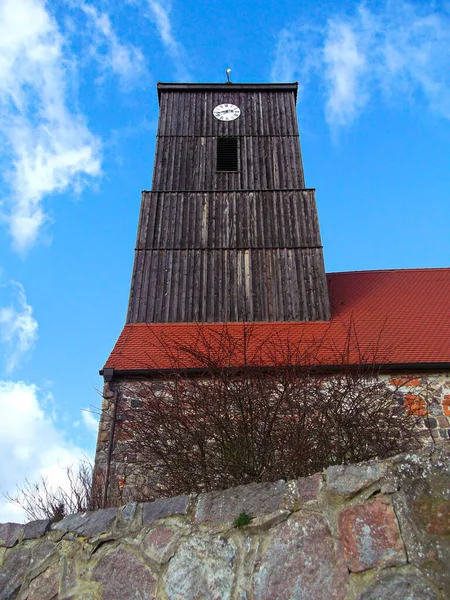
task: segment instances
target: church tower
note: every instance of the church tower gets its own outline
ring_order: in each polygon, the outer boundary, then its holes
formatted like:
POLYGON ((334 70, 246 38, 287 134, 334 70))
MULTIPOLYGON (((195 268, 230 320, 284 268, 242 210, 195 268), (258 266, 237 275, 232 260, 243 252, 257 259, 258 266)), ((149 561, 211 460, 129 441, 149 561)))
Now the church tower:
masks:
MULTIPOLYGON (((150 475, 139 482, 133 473, 133 453, 129 454, 119 423, 130 418, 129 408, 140 410, 142 394, 153 386, 161 386, 174 369, 170 349, 209 335, 208 329, 226 328, 241 348, 247 322, 266 330, 265 334, 300 335, 297 329, 308 326, 328 328, 330 309, 314 190, 305 188, 296 112, 297 84, 188 84, 158 83, 158 96, 160 109, 152 188, 143 192, 138 229, 127 322, 102 372, 105 384, 94 471, 95 489, 102 489, 102 506, 136 499, 136 485, 148 486, 149 494, 158 495, 158 482, 149 483, 150 475)), ((181 359, 175 368, 192 373, 196 367, 181 359)))
POLYGON ((127 323, 167 323, 257 321, 324 321, 331 318, 314 190, 305 188, 296 112, 297 84, 184 84, 158 83, 158 94, 160 109, 153 177, 152 191, 143 191, 128 312, 127 323))

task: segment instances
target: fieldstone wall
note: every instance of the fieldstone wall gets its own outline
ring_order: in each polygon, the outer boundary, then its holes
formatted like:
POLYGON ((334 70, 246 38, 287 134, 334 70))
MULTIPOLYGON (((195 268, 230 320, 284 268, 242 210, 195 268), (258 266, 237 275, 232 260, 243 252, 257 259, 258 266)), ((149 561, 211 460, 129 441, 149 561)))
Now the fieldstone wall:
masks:
MULTIPOLYGON (((393 375, 381 374, 380 379, 399 391, 399 401, 409 413, 423 416, 421 423, 425 443, 430 442, 430 434, 435 441, 450 439, 450 373, 407 374, 403 373, 393 375)), ((133 462, 135 458, 132 454, 123 451, 123 443, 127 441, 120 438, 120 431, 116 428, 113 439, 108 486, 108 505, 119 505, 137 499, 158 497, 157 484, 151 480, 150 473, 147 479, 135 473, 133 462)), ((102 413, 100 422, 95 461, 96 484, 99 490, 104 485, 104 477, 108 460, 108 454, 114 411, 114 393, 105 385, 103 398, 102 413)), ((129 406, 139 409, 141 399, 147 395, 145 391, 150 384, 154 393, 164 393, 165 382, 161 380, 151 380, 132 376, 114 380, 114 385, 120 399, 116 419, 121 420, 120 406, 123 401, 129 406)))
POLYGON ((256 484, 192 496, 180 497, 69 516, 54 525, 44 520, 23 525, 0 524, 0 600, 149 600, 198 600, 203 599, 266 600, 444 600, 450 596, 450 446, 443 441, 415 453, 355 465, 330 467, 324 473, 293 481, 256 484))

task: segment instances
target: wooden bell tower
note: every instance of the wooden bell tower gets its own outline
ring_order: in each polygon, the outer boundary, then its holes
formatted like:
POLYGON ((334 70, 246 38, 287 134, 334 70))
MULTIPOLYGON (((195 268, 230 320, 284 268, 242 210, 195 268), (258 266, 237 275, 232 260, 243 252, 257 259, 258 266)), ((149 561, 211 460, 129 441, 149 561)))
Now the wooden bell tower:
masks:
POLYGON ((184 84, 158 83, 160 110, 152 190, 143 192, 127 321, 133 323, 218 322, 243 321, 322 321, 331 318, 314 190, 305 189, 296 112, 297 84, 184 84))

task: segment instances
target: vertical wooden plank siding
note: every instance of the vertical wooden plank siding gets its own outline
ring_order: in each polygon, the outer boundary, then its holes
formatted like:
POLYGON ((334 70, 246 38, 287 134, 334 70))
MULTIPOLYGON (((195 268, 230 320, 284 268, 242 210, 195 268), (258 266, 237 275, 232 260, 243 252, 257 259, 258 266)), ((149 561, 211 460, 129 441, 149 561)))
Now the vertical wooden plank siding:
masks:
POLYGON ((327 294, 319 229, 304 226, 309 222, 315 222, 315 190, 294 190, 289 192, 265 191, 225 193, 217 192, 143 192, 141 227, 148 230, 139 232, 136 251, 136 259, 128 318, 128 322, 153 322, 249 320, 324 320, 328 318, 325 299, 327 294), (154 215, 152 226, 148 226, 146 215, 154 215), (230 319, 228 301, 232 304, 231 312, 236 318, 230 319))
POLYGON ((293 321, 326 320, 330 317, 328 297, 314 190, 305 188, 295 105, 295 86, 262 84, 245 86, 160 84, 160 109, 152 191, 143 192, 127 322, 258 321, 293 321), (216 172, 217 136, 238 136, 239 170, 235 172, 216 172), (213 108, 220 103, 231 103, 240 106, 241 114, 235 121, 221 122, 213 116, 213 108))

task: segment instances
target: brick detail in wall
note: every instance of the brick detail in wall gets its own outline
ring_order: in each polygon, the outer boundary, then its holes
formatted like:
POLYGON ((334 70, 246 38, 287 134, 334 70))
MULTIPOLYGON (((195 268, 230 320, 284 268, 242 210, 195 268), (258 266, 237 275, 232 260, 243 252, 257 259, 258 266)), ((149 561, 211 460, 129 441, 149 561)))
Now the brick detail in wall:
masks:
POLYGON ((443 404, 443 412, 445 416, 450 416, 450 394, 446 394, 444 395, 443 404))
POLYGON ((406 394, 404 397, 405 408, 408 414, 419 416, 426 416, 427 412, 426 403, 424 398, 419 395, 415 394, 406 394))

